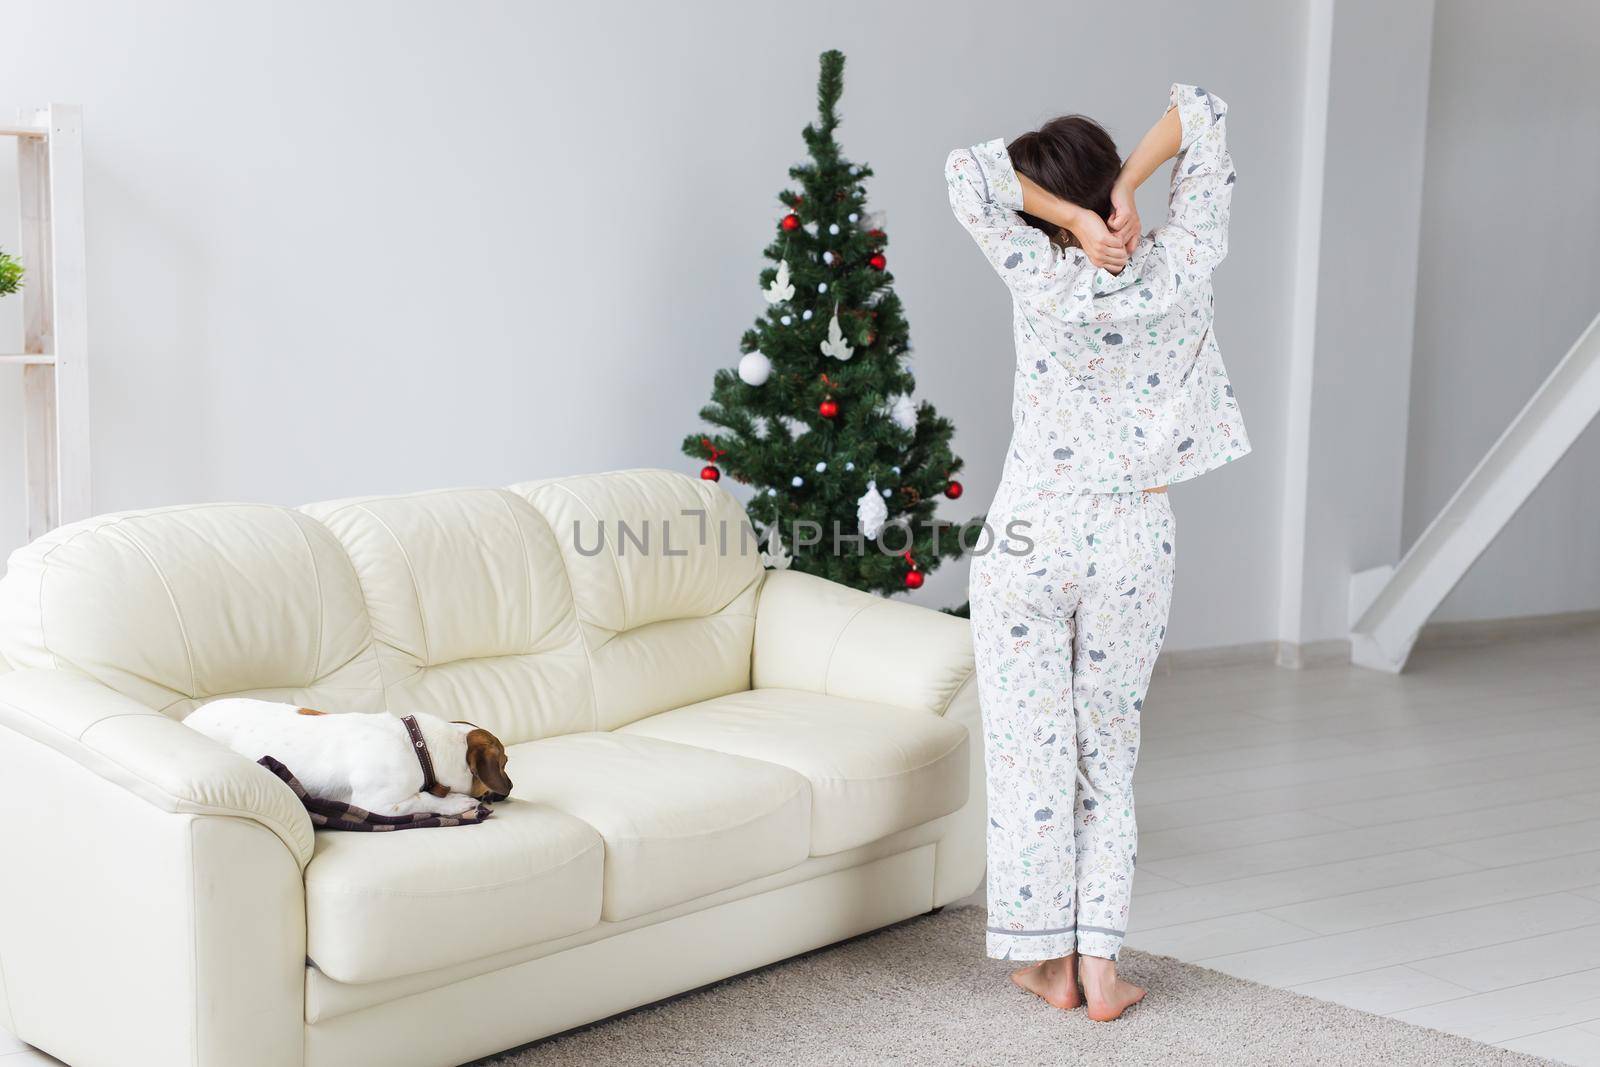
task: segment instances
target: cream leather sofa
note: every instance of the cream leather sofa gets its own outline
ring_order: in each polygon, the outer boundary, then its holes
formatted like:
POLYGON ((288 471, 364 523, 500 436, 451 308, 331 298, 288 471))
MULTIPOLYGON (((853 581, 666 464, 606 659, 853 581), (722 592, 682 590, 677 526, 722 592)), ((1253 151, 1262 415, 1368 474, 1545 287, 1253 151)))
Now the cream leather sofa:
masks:
POLYGON ((969 634, 963 621, 791 572, 763 572, 740 506, 720 488, 663 471, 635 471, 480 489, 358 499, 307 506, 205 505, 113 514, 59 529, 13 555, 0 586, 0 780, 11 803, 0 834, 0 1027, 78 1067, 458 1064, 940 907, 975 890, 983 871, 982 751, 969 634), (181 724, 206 700, 243 693, 339 711, 424 710, 488 725, 509 745, 515 794, 485 825, 387 834, 315 833, 292 793, 271 774, 181 724))

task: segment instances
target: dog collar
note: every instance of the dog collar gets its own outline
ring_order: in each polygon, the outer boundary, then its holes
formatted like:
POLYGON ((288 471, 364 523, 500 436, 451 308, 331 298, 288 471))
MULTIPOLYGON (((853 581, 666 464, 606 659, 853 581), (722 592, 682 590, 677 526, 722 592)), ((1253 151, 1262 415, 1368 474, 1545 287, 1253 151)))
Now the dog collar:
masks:
POLYGON ((430 754, 424 736, 414 715, 406 715, 401 718, 412 743, 413 750, 420 765, 423 775, 422 792, 432 792, 438 784, 430 754))

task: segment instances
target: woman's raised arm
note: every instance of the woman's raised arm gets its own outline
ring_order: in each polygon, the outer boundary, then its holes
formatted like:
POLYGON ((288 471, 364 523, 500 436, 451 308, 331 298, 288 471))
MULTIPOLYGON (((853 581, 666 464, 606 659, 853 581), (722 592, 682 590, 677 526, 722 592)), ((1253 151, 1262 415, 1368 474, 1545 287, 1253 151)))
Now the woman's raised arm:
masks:
POLYGON ((1133 193, 1166 159, 1178 157, 1172 175, 1167 225, 1161 229, 1166 238, 1184 247, 1191 274, 1208 275, 1227 255, 1232 189, 1236 177, 1226 140, 1228 106, 1221 98, 1193 85, 1174 84, 1170 91, 1171 106, 1127 160, 1113 192, 1113 229, 1124 237, 1129 215, 1137 241, 1137 214, 1133 206, 1133 193))
POLYGON ((1182 134, 1181 119, 1176 108, 1171 108, 1147 132, 1125 162, 1112 192, 1113 213, 1109 221, 1112 230, 1131 252, 1141 236, 1139 219, 1135 198, 1136 191, 1161 165, 1174 157, 1180 149, 1182 134))

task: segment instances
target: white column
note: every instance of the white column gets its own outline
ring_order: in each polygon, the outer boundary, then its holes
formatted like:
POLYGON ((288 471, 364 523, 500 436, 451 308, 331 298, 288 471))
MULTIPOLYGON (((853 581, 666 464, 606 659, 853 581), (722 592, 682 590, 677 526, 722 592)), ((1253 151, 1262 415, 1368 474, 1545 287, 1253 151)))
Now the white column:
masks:
MULTIPOLYGON (((1302 225, 1315 226, 1315 238, 1297 234, 1307 259, 1315 257, 1315 279, 1297 279, 1314 290, 1296 309, 1296 335, 1289 402, 1290 425, 1285 466, 1280 628, 1284 662, 1295 665, 1305 647, 1346 638, 1349 582, 1352 573, 1395 560, 1401 553, 1404 481, 1433 15, 1433 0, 1332 0, 1320 183, 1320 220, 1302 210, 1302 225), (1305 329, 1311 333, 1310 364, 1303 346, 1305 329)), ((1302 198, 1314 190, 1320 178, 1313 172, 1301 175, 1302 198)), ((1312 3, 1310 45, 1317 46, 1315 26, 1321 3, 1312 3)), ((1302 154, 1314 168, 1315 151, 1302 154)))

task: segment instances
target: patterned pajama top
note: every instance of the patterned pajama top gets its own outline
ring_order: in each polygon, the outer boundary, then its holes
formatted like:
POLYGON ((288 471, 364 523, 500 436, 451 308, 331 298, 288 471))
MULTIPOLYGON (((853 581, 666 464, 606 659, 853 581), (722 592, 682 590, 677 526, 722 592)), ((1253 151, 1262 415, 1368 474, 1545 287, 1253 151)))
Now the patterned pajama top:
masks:
POLYGON ((945 170, 952 208, 1013 294, 1016 355, 1012 440, 1003 481, 1014 486, 1076 494, 1130 492, 1190 479, 1250 452, 1250 445, 1213 330, 1212 273, 1225 256, 1234 173, 1226 142, 1226 102, 1195 86, 1173 85, 1169 96, 1182 121, 1181 148, 1173 169, 1167 223, 1141 238, 1127 266, 1116 277, 1091 265, 1082 249, 1058 247, 1016 213, 1022 208, 1022 190, 1003 141, 996 140, 950 153, 945 170))

